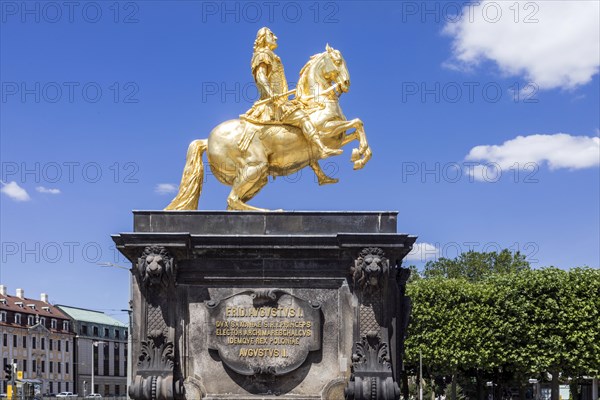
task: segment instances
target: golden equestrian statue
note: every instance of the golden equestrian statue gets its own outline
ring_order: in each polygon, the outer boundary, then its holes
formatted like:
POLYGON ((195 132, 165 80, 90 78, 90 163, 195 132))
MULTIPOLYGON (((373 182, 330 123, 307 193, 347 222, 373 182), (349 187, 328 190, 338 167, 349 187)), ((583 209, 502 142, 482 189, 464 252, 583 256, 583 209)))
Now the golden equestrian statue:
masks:
POLYGON ((211 172, 221 182, 232 187, 227 202, 229 210, 265 210, 246 204, 266 185, 269 176, 286 176, 308 166, 314 171, 321 185, 339 181, 327 176, 319 165, 318 160, 343 153, 340 148, 357 139, 360 145, 352 151, 351 159, 355 169, 362 169, 372 155, 364 130, 363 123, 360 119, 346 120, 339 105, 338 97, 349 90, 350 78, 345 61, 340 52, 327 45, 325 52, 313 55, 300 72, 300 76, 296 90, 289 90, 280 58, 273 52, 277 47, 277 38, 269 28, 263 27, 258 31, 254 46, 251 68, 260 96, 259 100, 240 118, 223 122, 212 130, 208 138, 193 141, 189 146, 179 192, 165 210, 196 210, 202 188, 204 171, 202 156, 206 151, 211 172), (351 133, 345 134, 349 129, 354 129, 351 133))

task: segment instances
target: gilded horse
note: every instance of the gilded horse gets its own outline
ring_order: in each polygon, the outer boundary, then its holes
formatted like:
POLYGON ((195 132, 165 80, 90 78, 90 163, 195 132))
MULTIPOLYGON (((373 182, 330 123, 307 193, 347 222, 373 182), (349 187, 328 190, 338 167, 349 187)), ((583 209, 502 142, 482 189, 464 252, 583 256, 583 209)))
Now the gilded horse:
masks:
MULTIPOLYGON (((266 185, 269 176, 284 176, 292 174, 307 166, 311 167, 317 176, 320 184, 336 183, 337 179, 327 177, 318 164, 318 149, 306 140, 299 128, 280 124, 256 124, 242 117, 223 122, 212 130, 208 138, 193 141, 188 148, 184 170, 178 194, 165 210, 196 210, 202 187, 204 170, 202 155, 206 151, 211 172, 220 182, 233 187, 227 199, 228 210, 265 210, 246 204, 266 185)), ((349 90, 350 80, 348 69, 340 52, 327 45, 325 52, 313 55, 301 71, 295 95, 304 105, 324 144, 333 149, 339 149, 355 139, 360 145, 352 151, 351 159, 355 169, 362 169, 372 155, 364 130, 363 123, 360 119, 347 120, 339 106, 338 97, 349 90)))

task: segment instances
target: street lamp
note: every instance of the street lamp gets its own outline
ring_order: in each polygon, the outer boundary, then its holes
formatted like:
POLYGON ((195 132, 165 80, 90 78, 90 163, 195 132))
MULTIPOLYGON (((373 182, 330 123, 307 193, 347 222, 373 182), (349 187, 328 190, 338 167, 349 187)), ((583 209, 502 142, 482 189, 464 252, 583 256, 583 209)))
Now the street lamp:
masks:
POLYGON ((102 341, 92 341, 92 345, 91 350, 92 348, 91 361, 91 383, 90 394, 95 393, 94 376, 95 365, 94 354, 94 347, 98 347, 99 344, 106 344, 106 342, 102 341))

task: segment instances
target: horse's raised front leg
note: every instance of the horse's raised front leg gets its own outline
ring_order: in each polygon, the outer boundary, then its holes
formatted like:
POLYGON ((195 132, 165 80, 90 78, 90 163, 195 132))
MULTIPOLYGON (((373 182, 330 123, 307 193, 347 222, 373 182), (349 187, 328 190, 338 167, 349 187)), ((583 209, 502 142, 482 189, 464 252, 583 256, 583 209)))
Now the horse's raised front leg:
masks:
POLYGON ((354 140, 359 140, 359 147, 352 150, 351 160, 354 164, 353 169, 362 169, 372 156, 372 153, 368 143, 364 129, 364 123, 359 119, 354 119, 349 121, 332 121, 325 124, 325 127, 329 130, 328 134, 335 134, 342 131, 344 132, 351 129, 355 130, 343 137, 341 146, 343 146, 354 140))
POLYGON ((247 164, 240 169, 237 176, 233 182, 232 189, 227 199, 228 209, 233 210, 268 211, 268 210, 252 206, 246 203, 256 195, 265 185, 268 182, 267 165, 266 161, 261 163, 247 164))
POLYGON ((317 161, 312 161, 309 165, 314 172, 318 179, 318 181, 319 185, 332 184, 339 182, 339 179, 330 177, 325 174, 320 165, 317 161))

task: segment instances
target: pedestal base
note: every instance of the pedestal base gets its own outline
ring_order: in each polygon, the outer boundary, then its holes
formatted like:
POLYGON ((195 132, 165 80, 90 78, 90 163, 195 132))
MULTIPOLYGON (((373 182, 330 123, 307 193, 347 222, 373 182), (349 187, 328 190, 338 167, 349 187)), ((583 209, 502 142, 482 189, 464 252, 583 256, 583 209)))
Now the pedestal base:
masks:
POLYGON ((112 236, 118 248, 133 264, 133 325, 131 330, 134 356, 132 396, 136 399, 302 399, 397 399, 403 342, 409 307, 403 291, 409 271, 400 267, 401 260, 411 249, 416 237, 396 232, 396 212, 191 212, 135 211, 133 232, 112 236))

